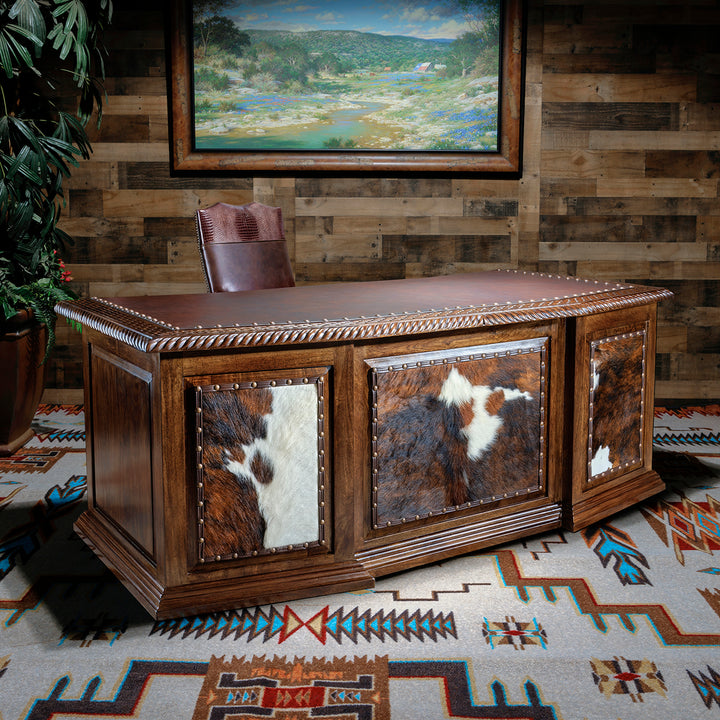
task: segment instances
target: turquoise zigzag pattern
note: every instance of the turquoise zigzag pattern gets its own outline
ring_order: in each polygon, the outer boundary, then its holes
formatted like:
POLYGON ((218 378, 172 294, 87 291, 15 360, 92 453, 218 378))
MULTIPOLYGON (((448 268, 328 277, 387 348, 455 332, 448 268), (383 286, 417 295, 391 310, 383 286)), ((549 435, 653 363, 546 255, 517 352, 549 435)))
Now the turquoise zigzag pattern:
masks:
POLYGON ((710 708, 714 701, 720 708, 720 674, 711 667, 707 666, 709 676, 701 671, 698 673, 699 677, 687 670, 688 674, 695 688, 699 694, 707 708, 710 708))
POLYGON ((84 442, 86 439, 86 435, 85 430, 57 430, 50 432, 40 432, 36 433, 36 439, 41 441, 56 442, 70 442, 77 441, 84 442))
POLYGON ((44 505, 40 500, 30 513, 30 518, 27 523, 14 529, 13 533, 0 544, 0 579, 6 576, 16 565, 19 560, 25 562, 38 550, 42 543, 42 538, 50 535, 54 527, 54 520, 64 513, 82 499, 87 487, 87 479, 85 475, 75 475, 68 479, 64 486, 56 485, 47 492, 44 499, 44 505))
POLYGON ((698 434, 692 433, 682 433, 678 434, 665 433, 653 436, 653 443, 656 445, 686 445, 690 446, 707 445, 716 445, 720 444, 720 433, 702 433, 698 434))
POLYGON ((369 642, 373 638, 396 641, 429 640, 436 641, 440 638, 458 638, 453 614, 415 611, 391 612, 353 609, 346 613, 342 606, 330 614, 328 606, 307 621, 302 621, 288 605, 281 610, 272 605, 267 611, 259 607, 227 612, 155 621, 150 634, 183 639, 215 638, 239 640, 244 637, 248 643, 258 638, 264 643, 274 638, 282 642, 303 627, 324 645, 329 637, 339 643, 345 638, 356 644, 361 638, 369 642))

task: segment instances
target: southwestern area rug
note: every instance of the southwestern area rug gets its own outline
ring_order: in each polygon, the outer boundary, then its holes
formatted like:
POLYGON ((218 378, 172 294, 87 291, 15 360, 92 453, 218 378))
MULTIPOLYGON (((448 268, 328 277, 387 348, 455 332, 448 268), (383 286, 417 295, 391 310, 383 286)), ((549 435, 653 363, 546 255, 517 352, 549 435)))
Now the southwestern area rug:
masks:
POLYGON ((155 623, 74 534, 71 526, 84 507, 86 489, 83 406, 42 406, 35 418, 35 438, 13 456, 0 460, 0 720, 75 720, 93 718, 160 720, 232 720, 236 718, 280 718, 284 720, 318 717, 349 719, 522 718, 533 720, 695 719, 720 716, 720 406, 655 410, 656 466, 669 486, 666 492, 581 533, 554 532, 380 580, 375 589, 155 623))

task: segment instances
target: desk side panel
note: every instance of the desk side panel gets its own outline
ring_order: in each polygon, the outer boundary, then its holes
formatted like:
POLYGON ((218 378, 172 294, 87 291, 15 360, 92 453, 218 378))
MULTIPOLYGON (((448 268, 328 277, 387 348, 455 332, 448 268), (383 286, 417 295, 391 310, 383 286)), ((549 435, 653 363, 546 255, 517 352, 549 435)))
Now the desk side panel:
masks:
POLYGON ((107 518, 150 557, 155 555, 155 540, 153 526, 153 482, 152 403, 153 383, 151 373, 96 346, 90 346, 90 386, 92 411, 92 509, 107 518))
POLYGON ((579 318, 576 323, 574 377, 574 405, 572 437, 573 462, 570 488, 565 498, 565 526, 575 531, 663 490, 665 485, 652 468, 652 441, 656 328, 656 304, 649 305, 579 318))

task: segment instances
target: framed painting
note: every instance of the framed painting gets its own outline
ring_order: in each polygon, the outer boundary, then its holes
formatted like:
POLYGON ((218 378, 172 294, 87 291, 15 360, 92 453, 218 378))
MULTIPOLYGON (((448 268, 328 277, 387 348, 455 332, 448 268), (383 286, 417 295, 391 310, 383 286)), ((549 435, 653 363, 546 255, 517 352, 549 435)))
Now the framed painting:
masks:
POLYGON ((524 44, 522 0, 381 0, 320 0, 309 4, 286 0, 186 0, 170 4, 171 156, 174 171, 302 173, 306 172, 383 173, 423 172, 520 173, 524 44))

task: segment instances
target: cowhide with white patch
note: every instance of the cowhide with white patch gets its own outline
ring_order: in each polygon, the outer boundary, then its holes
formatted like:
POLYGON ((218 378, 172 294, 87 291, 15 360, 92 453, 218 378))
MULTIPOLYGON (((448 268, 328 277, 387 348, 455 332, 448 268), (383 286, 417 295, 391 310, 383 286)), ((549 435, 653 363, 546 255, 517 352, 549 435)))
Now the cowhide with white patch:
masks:
POLYGON ((317 384, 310 383, 286 386, 247 388, 203 393, 203 453, 204 475, 203 520, 204 543, 203 556, 208 559, 251 554, 255 551, 317 542, 319 538, 318 485, 318 401, 317 384))
POLYGON ((449 510, 456 506, 537 489, 541 482, 541 440, 542 352, 532 352, 376 373, 377 420, 376 427, 376 525, 381 526, 449 510))
POLYGON ((640 464, 642 460, 642 423, 643 367, 645 332, 640 331, 596 341, 592 344, 591 363, 591 382, 592 386, 591 421, 592 433, 589 445, 588 474, 590 479, 626 465, 640 464))

